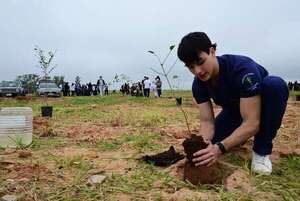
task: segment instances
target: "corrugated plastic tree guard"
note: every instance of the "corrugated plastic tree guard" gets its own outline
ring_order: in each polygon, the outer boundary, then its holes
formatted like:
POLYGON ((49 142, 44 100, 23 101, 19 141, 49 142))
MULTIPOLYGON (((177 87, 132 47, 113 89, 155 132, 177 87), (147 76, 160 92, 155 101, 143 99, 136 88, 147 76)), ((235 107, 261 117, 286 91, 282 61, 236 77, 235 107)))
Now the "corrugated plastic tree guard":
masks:
POLYGON ((0 107, 0 146, 5 148, 6 147, 15 147, 23 145, 29 145, 32 141, 32 119, 33 121, 32 113, 32 109, 29 107, 0 107))

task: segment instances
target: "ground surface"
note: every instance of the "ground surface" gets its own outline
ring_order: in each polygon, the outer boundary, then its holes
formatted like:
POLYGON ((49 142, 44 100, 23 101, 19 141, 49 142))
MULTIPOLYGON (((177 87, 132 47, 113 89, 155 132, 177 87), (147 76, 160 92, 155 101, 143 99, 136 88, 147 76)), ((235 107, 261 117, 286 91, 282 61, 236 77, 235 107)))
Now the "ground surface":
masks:
MULTIPOLYGON (((181 144, 187 133, 183 117, 173 100, 168 98, 150 99, 114 95, 105 98, 95 97, 66 97, 47 100, 48 104, 54 106, 54 116, 50 119, 45 119, 40 116, 40 108, 44 103, 45 99, 36 97, 14 98, 0 98, 0 107, 13 106, 29 106, 33 108, 34 114, 34 135, 33 142, 28 148, 19 143, 18 149, 0 149, 0 197, 9 194, 15 195, 21 200, 174 200, 296 200, 300 200, 300 143, 299 139, 300 131, 300 102, 295 102, 291 97, 282 125, 274 144, 274 151, 272 158, 274 165, 274 171, 271 176, 251 175, 250 169, 251 139, 244 145, 223 156, 220 161, 226 164, 231 171, 228 177, 222 180, 219 184, 195 186, 181 180, 182 168, 182 161, 168 168, 159 168, 142 162, 138 160, 142 155, 161 152, 167 150, 172 144, 178 151, 183 152, 181 144), (92 185, 88 182, 90 175, 101 174, 107 176, 105 181, 101 184, 92 185)), ((199 112, 193 104, 190 92, 179 92, 183 99, 183 107, 188 114, 188 118, 192 128, 197 130, 199 123, 199 112)), ((216 114, 221 108, 215 107, 216 114)))

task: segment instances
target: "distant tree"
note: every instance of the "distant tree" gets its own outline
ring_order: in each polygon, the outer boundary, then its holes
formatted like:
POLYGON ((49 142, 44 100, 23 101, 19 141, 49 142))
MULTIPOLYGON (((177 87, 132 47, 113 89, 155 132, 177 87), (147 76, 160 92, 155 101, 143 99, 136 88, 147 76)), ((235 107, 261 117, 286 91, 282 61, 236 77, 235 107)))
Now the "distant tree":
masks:
POLYGON ((53 76, 53 80, 56 84, 58 86, 62 85, 64 82, 64 76, 53 76))
POLYGON ((38 64, 39 62, 38 68, 42 69, 43 79, 49 79, 49 76, 52 71, 58 66, 56 65, 52 65, 52 62, 56 52, 49 51, 48 53, 48 57, 45 53, 44 50, 42 50, 39 46, 35 46, 34 50, 35 54, 35 55, 38 59, 38 64))
POLYGON ((75 84, 79 85, 81 81, 80 77, 78 76, 76 76, 75 80, 75 84))
POLYGON ((36 92, 37 86, 39 79, 40 79, 38 75, 34 74, 27 74, 23 75, 20 75, 16 77, 15 81, 20 82, 24 88, 26 88, 28 91, 28 93, 32 93, 36 92))

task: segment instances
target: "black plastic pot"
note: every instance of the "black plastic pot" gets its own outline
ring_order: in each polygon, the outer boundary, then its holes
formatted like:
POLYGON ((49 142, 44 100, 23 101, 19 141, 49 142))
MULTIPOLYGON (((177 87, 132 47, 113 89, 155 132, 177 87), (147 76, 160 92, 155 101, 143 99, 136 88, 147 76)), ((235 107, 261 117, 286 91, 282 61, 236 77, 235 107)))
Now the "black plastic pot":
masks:
POLYGON ((182 103, 182 97, 176 97, 176 103, 177 105, 181 105, 182 103))
POLYGON ((296 95, 296 101, 300 101, 300 95, 296 95))
POLYGON ((41 109, 42 117, 52 117, 52 115, 53 107, 51 106, 42 106, 41 109))

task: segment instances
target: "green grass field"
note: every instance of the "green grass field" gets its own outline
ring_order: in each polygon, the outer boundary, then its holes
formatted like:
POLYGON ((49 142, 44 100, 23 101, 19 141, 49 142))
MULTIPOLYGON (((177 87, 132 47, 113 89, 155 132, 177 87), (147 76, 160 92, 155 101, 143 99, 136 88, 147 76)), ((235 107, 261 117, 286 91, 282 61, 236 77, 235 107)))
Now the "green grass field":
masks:
MULTIPOLYGON (((116 94, 105 97, 68 97, 43 99, 38 97, 14 98, 0 98, 0 107, 30 106, 33 110, 34 120, 33 143, 26 147, 20 142, 16 150, 0 148, 0 197, 9 194, 16 195, 19 200, 63 200, 67 201, 86 200, 195 200, 300 200, 300 161, 299 148, 300 104, 290 99, 282 127, 274 143, 274 170, 272 176, 252 175, 250 171, 250 157, 251 141, 245 144, 246 149, 239 149, 225 155, 220 159, 232 165, 235 169, 236 176, 217 184, 195 186, 180 179, 177 175, 178 170, 175 165, 168 168, 159 168, 138 160, 142 155, 156 153, 167 150, 172 144, 178 151, 183 152, 181 144, 187 132, 183 116, 168 92, 164 92, 164 98, 149 98, 124 96, 116 94), (52 119, 46 119, 41 117, 40 107, 45 104, 52 105, 54 109, 52 119), (102 184, 91 185, 87 182, 90 176, 99 173, 103 174, 107 177, 102 184), (31 156, 23 158, 19 158, 21 151, 30 152, 31 156)), ((183 98, 183 107, 187 114, 192 129, 197 129, 199 125, 199 112, 193 103, 191 91, 180 91, 175 94, 183 98)), ((215 111, 221 109, 215 106, 215 111)))

